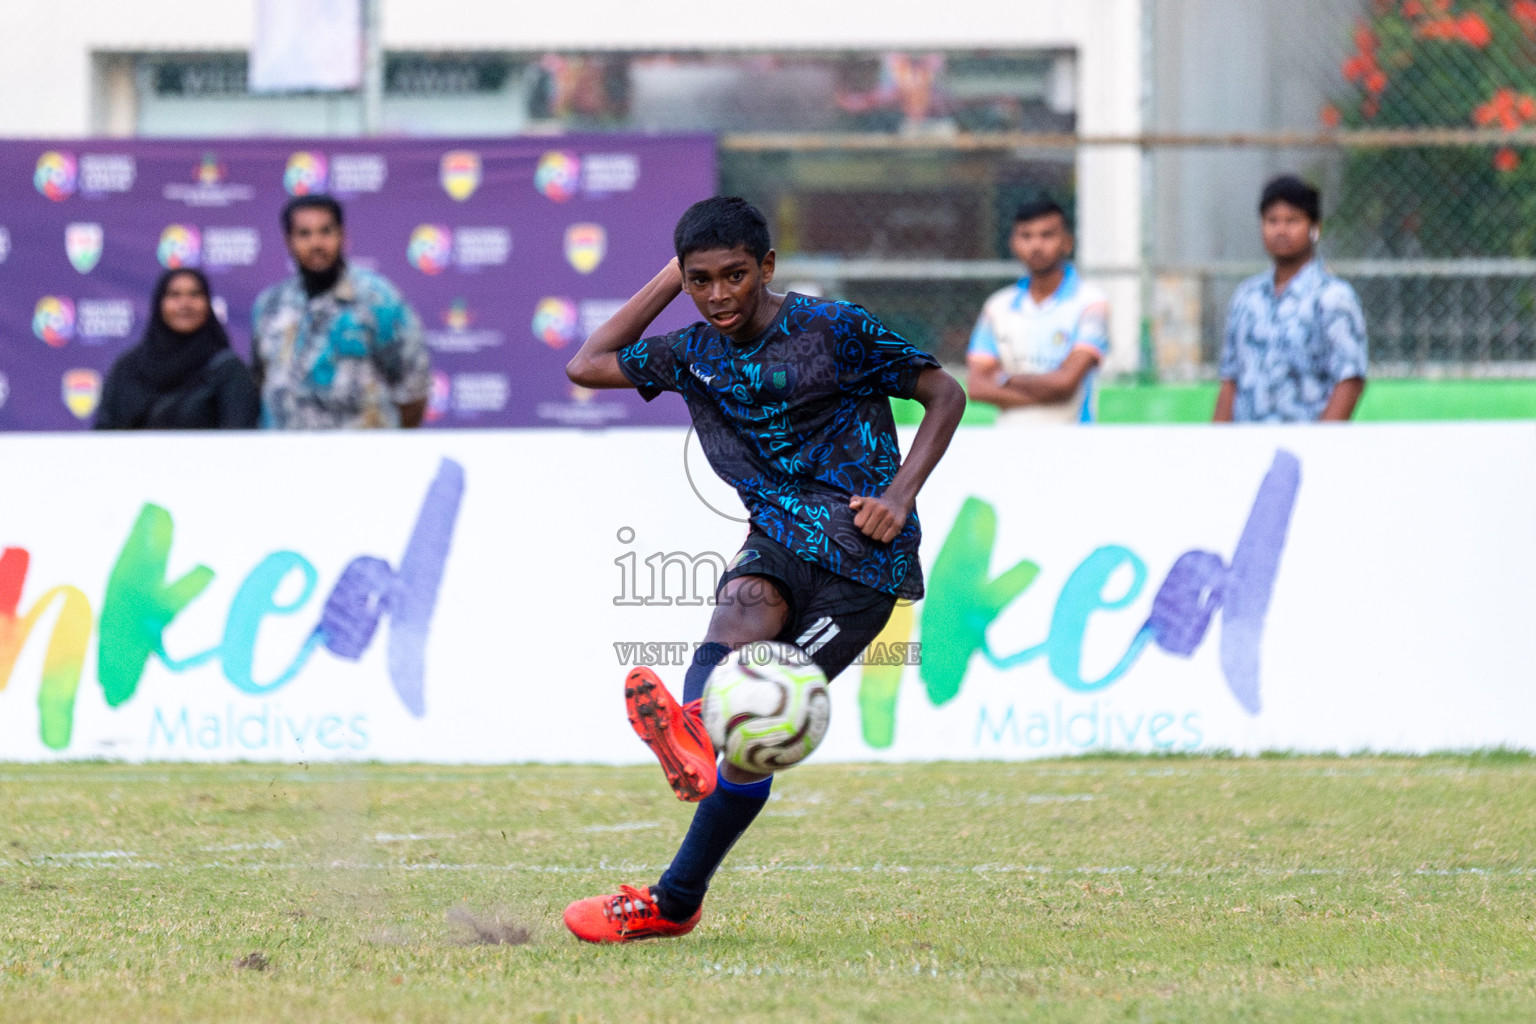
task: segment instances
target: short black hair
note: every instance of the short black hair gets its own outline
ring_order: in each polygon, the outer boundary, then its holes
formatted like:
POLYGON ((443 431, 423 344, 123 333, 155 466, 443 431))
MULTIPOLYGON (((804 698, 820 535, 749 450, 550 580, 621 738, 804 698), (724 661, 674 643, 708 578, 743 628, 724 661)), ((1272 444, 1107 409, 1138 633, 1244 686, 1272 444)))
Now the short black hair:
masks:
POLYGON ((1072 230, 1071 221, 1064 207, 1049 196, 1041 196, 1021 204, 1014 213, 1013 224, 1015 225, 1039 219, 1053 214, 1060 216, 1068 231, 1072 230))
POLYGON ((687 209, 678 222, 674 232, 674 245, 680 264, 689 253, 720 249, 728 250, 743 246, 760 264, 772 247, 766 218, 753 204, 739 197, 716 196, 695 203, 687 209))
POLYGON ((1284 202, 1300 210, 1314 223, 1320 221, 1320 206, 1321 198, 1318 189, 1296 175, 1284 174, 1273 179, 1266 184, 1261 195, 1259 210, 1261 217, 1277 202, 1284 202))
POLYGON ((298 211, 308 209, 321 209, 330 212, 338 228, 344 227, 344 218, 341 205, 334 197, 324 194, 309 194, 292 197, 284 206, 281 213, 281 219, 285 237, 292 233, 294 216, 298 211))

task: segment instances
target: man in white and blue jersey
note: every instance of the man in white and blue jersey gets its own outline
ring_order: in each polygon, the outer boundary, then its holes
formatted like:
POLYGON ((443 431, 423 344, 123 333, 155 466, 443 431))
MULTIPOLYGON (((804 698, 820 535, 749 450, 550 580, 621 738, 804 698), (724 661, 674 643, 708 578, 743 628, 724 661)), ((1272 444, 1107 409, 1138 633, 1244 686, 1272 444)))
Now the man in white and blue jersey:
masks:
POLYGON ((967 387, 971 399, 999 407, 999 424, 1064 424, 1093 422, 1096 414, 1095 372, 1108 349, 1108 298, 1101 289, 1083 281, 1070 261, 1074 242, 1064 209, 1052 199, 1041 198, 1022 205, 1015 215, 1009 247, 1028 272, 1017 283, 993 294, 986 302, 969 341, 967 387))

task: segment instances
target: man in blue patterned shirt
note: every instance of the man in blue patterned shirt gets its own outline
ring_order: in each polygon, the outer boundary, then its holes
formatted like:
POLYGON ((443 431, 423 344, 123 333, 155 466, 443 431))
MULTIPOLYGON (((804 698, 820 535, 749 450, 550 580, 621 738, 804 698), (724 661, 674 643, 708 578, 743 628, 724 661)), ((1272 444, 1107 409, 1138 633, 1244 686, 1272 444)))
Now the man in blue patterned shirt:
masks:
POLYGON ((649 400, 665 390, 681 393, 712 468, 735 488, 749 512, 752 532, 720 581, 709 629, 685 678, 683 704, 673 699, 650 668, 635 668, 625 680, 630 723, 656 754, 676 795, 700 803, 680 850, 658 884, 578 901, 564 915, 570 931, 586 941, 611 942, 685 934, 697 923, 711 876, 766 801, 772 778, 720 764, 699 717, 699 701, 710 673, 731 650, 753 642, 778 641, 795 645, 831 679, 849 665, 883 628, 898 599, 923 595, 915 496, 945 450, 964 410, 965 393, 933 357, 909 344, 855 304, 769 291, 775 265, 765 218, 745 200, 716 197, 688 208, 674 234, 675 258, 588 339, 566 369, 573 382, 589 388, 637 388, 649 400), (684 290, 706 319, 664 336, 641 337, 652 321, 684 290), (915 398, 926 413, 906 460, 901 459, 888 398, 915 398))
POLYGON ((1329 273, 1316 253, 1320 220, 1320 198, 1317 189, 1292 175, 1271 180, 1262 193, 1260 208, 1263 243, 1274 264, 1274 270, 1243 281, 1231 301, 1220 365, 1221 386, 1213 419, 1218 422, 1263 422, 1272 423, 1349 420, 1363 391, 1367 365, 1367 334, 1359 301, 1350 285, 1329 273))
POLYGON ((430 361, 418 318, 393 285, 377 273, 348 265, 343 257, 344 237, 342 207, 329 195, 306 195, 291 200, 281 213, 285 237, 299 274, 262 292, 253 308, 252 366, 262 395, 262 426, 279 429, 325 429, 414 427, 420 424, 431 389, 430 361))

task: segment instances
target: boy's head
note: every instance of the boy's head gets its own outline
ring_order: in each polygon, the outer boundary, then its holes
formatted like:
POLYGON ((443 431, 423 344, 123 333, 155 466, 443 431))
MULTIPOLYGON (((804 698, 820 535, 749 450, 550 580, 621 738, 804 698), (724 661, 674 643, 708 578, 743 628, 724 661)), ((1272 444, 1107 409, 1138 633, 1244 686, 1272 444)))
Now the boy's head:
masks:
POLYGON ((680 265, 685 265, 690 254, 698 251, 744 249, 760 264, 772 247, 766 219, 755 206, 742 198, 717 196, 693 204, 681 217, 674 231, 674 244, 680 265))
POLYGON ((1073 238, 1066 212, 1060 204, 1048 197, 1041 197, 1025 203, 1016 210, 1010 238, 1010 251, 1034 275, 1050 274, 1061 267, 1072 254, 1073 238))
POLYGON ((1320 193, 1315 187, 1293 175, 1283 175, 1268 182, 1262 192, 1259 206, 1263 244, 1271 257, 1277 260, 1288 261, 1308 258, 1319 237, 1320 209, 1320 193))
POLYGON ((700 312, 722 334, 747 341, 766 329, 766 320, 772 307, 767 286, 772 279, 775 261, 765 216, 751 204, 740 197, 715 197, 692 204, 679 221, 673 235, 684 287, 700 312))

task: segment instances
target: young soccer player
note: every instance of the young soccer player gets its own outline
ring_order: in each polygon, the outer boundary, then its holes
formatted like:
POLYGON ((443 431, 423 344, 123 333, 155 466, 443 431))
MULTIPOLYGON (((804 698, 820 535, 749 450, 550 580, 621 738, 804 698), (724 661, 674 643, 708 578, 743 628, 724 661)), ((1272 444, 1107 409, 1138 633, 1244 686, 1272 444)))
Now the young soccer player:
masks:
POLYGON ((690 206, 673 233, 677 256, 590 337, 566 367, 571 381, 589 388, 637 388, 648 401, 664 390, 681 393, 712 468, 737 490, 750 515, 751 533, 721 579, 707 635, 686 675, 680 705, 650 669, 635 668, 624 681, 629 721, 657 756, 677 797, 699 804, 682 846, 658 883, 578 901, 565 910, 565 924, 582 940, 607 943, 686 934, 696 926, 712 874, 767 801, 772 779, 717 762, 698 709, 708 675, 734 647, 770 639, 797 645, 832 679, 878 635, 898 601, 923 595, 915 496, 944 452, 964 410, 965 394, 933 357, 902 340, 856 304, 769 291, 776 261, 763 215, 743 199, 716 197, 690 206), (641 336, 680 291, 686 291, 705 319, 665 336, 641 336), (915 398, 926 412, 909 454, 903 462, 887 398, 915 398))

